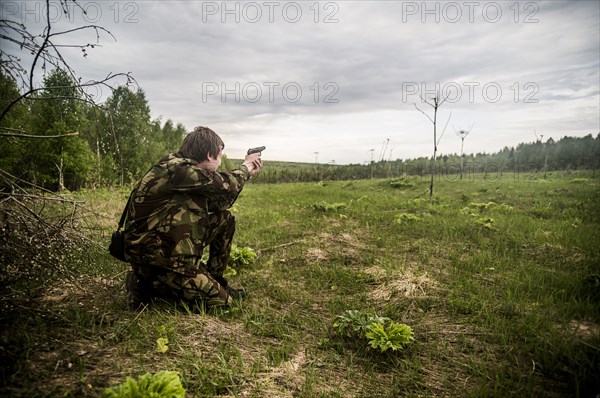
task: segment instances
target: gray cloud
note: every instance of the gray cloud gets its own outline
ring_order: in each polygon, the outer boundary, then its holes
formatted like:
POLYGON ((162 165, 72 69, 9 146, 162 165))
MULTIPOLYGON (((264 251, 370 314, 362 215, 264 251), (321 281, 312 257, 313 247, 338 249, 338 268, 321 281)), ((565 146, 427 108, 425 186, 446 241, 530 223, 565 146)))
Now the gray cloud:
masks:
MULTIPOLYGON (((275 2, 272 10, 262 2, 226 2, 231 13, 224 12, 222 2, 160 1, 120 2, 118 19, 110 4, 101 2, 103 14, 99 22, 117 36, 117 43, 104 36, 101 48, 92 50, 86 60, 75 54, 68 59, 85 78, 101 78, 111 71, 131 71, 147 94, 154 117, 170 118, 191 128, 199 123, 214 126, 229 140, 228 149, 241 152, 243 147, 259 142, 278 148, 271 153, 274 158, 311 161, 324 139, 338 143, 322 149, 323 155, 340 163, 368 161, 370 148, 389 138, 398 156, 410 157, 428 155, 430 122, 412 106, 437 87, 461 88, 460 99, 443 105, 444 116, 452 112, 452 123, 461 129, 475 122, 472 151, 492 151, 506 145, 515 145, 535 128, 551 136, 599 132, 599 7, 597 2, 574 1, 510 2, 318 2, 275 2), (302 10, 301 18, 292 24, 297 8, 302 10), (293 101, 298 86, 303 91, 300 99, 293 101), (255 102, 257 86, 261 89, 261 99, 255 102), (253 24, 258 9, 263 16, 253 24), (209 96, 207 89, 218 90, 209 96), (325 19, 338 20, 324 24, 325 19), (318 23, 314 21, 318 9, 318 23)), ((457 142, 445 136, 442 151, 456 151, 457 142)), ((76 23, 60 21, 64 28, 76 23)), ((77 40, 90 40, 90 36, 77 36, 77 40)))

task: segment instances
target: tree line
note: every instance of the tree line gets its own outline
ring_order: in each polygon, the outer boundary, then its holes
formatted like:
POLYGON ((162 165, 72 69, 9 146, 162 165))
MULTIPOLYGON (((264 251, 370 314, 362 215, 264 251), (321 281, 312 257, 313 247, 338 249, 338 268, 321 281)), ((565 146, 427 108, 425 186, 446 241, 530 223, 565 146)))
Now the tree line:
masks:
POLYGON ((75 190, 85 186, 111 186, 117 184, 124 185, 139 178, 157 159, 178 148, 187 130, 184 126, 169 119, 164 122, 151 119, 149 106, 143 89, 125 85, 116 87, 103 105, 99 106, 84 98, 70 74, 60 68, 56 68, 44 77, 41 89, 9 107, 11 103, 21 95, 15 79, 0 71, 0 109, 9 109, 0 122, 0 169, 24 180, 54 190, 70 189, 75 190), (11 131, 28 133, 11 135, 11 131))
POLYGON ((325 180, 342 180, 380 178, 397 178, 407 176, 419 176, 425 179, 430 174, 433 166, 435 175, 454 179, 469 178, 480 173, 489 178, 501 176, 505 173, 512 173, 517 175, 543 177, 548 171, 591 170, 597 170, 600 166, 600 133, 595 138, 590 134, 583 137, 575 137, 565 136, 557 141, 550 138, 544 142, 540 140, 511 147, 506 147, 494 153, 463 154, 461 170, 461 156, 457 154, 441 154, 436 157, 435 164, 432 157, 422 157, 410 159, 385 160, 363 164, 351 164, 347 165, 274 162, 266 162, 260 174, 254 177, 255 181, 271 183, 282 182, 313 182, 325 180))

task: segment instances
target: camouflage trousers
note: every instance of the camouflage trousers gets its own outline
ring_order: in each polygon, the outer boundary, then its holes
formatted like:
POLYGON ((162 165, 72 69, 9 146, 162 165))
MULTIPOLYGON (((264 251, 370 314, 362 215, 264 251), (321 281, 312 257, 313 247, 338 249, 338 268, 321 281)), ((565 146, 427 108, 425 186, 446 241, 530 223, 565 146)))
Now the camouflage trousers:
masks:
POLYGON ((222 276, 229 260, 232 242, 235 231, 235 216, 228 211, 224 211, 209 214, 209 227, 206 232, 206 236, 202 240, 204 248, 209 245, 209 258, 206 265, 201 262, 200 258, 196 258, 192 267, 187 268, 184 274, 148 264, 131 264, 138 277, 147 287, 149 294, 160 296, 171 296, 191 302, 200 301, 209 306, 216 305, 229 305, 232 301, 224 284, 226 283, 222 276))

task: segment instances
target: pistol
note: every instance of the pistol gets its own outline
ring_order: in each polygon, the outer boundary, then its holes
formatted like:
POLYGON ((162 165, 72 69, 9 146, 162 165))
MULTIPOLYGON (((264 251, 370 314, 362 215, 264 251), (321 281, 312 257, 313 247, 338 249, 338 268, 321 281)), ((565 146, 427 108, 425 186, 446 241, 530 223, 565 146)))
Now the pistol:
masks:
POLYGON ((264 146, 259 146, 261 147, 257 147, 248 149, 247 154, 248 155, 250 155, 256 153, 260 153, 267 148, 264 146))

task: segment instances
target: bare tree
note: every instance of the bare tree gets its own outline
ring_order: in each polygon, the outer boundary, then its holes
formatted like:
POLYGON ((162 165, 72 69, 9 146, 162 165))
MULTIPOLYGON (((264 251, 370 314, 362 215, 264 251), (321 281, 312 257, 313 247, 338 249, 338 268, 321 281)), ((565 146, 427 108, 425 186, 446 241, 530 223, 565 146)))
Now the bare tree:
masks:
POLYGON ((387 148, 389 144, 390 139, 389 138, 385 138, 387 139, 382 143, 382 147, 380 155, 380 162, 383 162, 385 157, 385 153, 387 152, 387 148))
POLYGON ((432 122, 433 126, 433 163, 431 169, 431 176, 429 192, 430 202, 432 205, 433 201, 433 193, 435 172, 437 152, 438 146, 449 122, 451 117, 451 112, 438 140, 437 135, 437 118, 438 108, 446 101, 448 97, 440 99, 439 92, 430 102, 421 97, 422 101, 433 108, 434 112, 433 118, 417 107, 416 103, 414 104, 415 108, 423 114, 432 122))
MULTIPOLYGON (((19 48, 15 54, 8 51, 9 46, 0 46, 0 70, 15 80, 21 89, 21 94, 6 105, 4 109, 0 109, 0 123, 16 104, 32 96, 37 92, 48 88, 35 88, 35 81, 40 68, 45 71, 51 68, 60 68, 67 72, 75 84, 69 87, 76 90, 82 95, 74 98, 98 107, 95 97, 86 91, 91 87, 106 87, 112 90, 112 84, 118 81, 123 81, 127 84, 135 83, 135 79, 128 73, 109 73, 105 78, 98 80, 82 81, 61 53, 62 48, 79 48, 85 58, 88 50, 99 46, 100 35, 105 34, 115 39, 111 32, 98 25, 86 25, 66 30, 55 32, 51 17, 50 0, 46 0, 45 15, 45 25, 42 32, 38 34, 30 31, 22 22, 6 18, 0 20, 0 40, 13 44, 13 48, 19 48), (96 33, 96 42, 80 44, 58 44, 56 39, 90 30, 96 33), (34 56, 30 64, 25 64, 25 60, 29 55, 34 56)), ((59 0, 58 5, 63 13, 68 16, 73 10, 73 6, 81 10, 85 15, 87 11, 75 0, 59 0)), ((19 136, 19 133, 26 135, 24 130, 10 133, 0 133, 0 136, 19 136)), ((0 127, 4 130, 15 130, 4 127, 0 127)), ((57 89, 66 87, 51 87, 57 89)), ((44 99, 52 100, 52 97, 44 99)), ((55 6, 56 2, 51 3, 55 6)))

